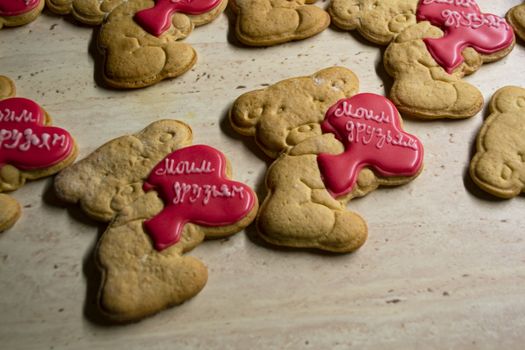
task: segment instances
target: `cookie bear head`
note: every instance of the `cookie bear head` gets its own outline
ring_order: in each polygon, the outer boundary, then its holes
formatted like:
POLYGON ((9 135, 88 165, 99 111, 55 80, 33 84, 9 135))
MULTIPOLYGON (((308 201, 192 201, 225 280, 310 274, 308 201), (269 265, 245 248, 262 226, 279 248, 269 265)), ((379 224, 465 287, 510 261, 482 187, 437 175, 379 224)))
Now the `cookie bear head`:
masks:
POLYGON ((144 194, 142 187, 144 181, 154 166, 168 154, 179 148, 189 145, 192 139, 191 129, 186 124, 172 120, 160 120, 150 125, 137 134, 125 136, 110 141, 98 149, 89 156, 61 172, 55 179, 55 190, 59 198, 70 203, 79 203, 86 213, 94 219, 102 221, 109 221, 119 212, 131 202, 144 194))
POLYGON ((322 70, 311 76, 288 79, 277 83, 264 89, 249 92, 239 97, 234 103, 230 111, 230 120, 234 129, 243 135, 254 136, 261 149, 272 158, 276 158, 281 152, 289 149, 308 138, 322 134, 320 123, 324 120, 325 114, 329 107, 342 98, 349 97, 358 91, 358 79, 352 71, 341 67, 334 67, 322 70))
POLYGON ((377 44, 385 45, 392 41, 396 35, 400 33, 407 27, 416 23, 416 19, 415 15, 417 6, 419 0, 391 0, 387 1, 367 0, 333 0, 329 10, 335 25, 346 30, 357 30, 368 40, 377 44))
POLYGON ((510 198, 516 196, 525 191, 525 89, 517 87, 506 87, 498 91, 494 96, 491 102, 491 114, 482 129, 478 138, 478 151, 471 164, 471 175, 475 182, 483 189, 502 198, 510 198))

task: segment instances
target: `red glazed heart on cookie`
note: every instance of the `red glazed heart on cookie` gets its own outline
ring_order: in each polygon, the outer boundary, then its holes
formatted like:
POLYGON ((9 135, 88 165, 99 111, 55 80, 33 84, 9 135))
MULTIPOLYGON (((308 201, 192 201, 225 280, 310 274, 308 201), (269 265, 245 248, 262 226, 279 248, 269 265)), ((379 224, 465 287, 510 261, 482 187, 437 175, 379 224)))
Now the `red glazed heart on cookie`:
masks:
POLYGON ((420 0, 417 11, 417 20, 422 21, 429 21, 434 25, 441 28, 445 33, 442 38, 428 38, 424 40, 429 51, 434 58, 449 74, 464 61, 462 53, 465 48, 471 47, 480 53, 489 55, 510 47, 514 41, 514 32, 504 18, 491 14, 482 13, 475 0, 420 0))
POLYGON ((23 170, 33 170, 47 168, 61 162, 70 156, 74 147, 73 139, 68 132, 60 128, 45 125, 46 121, 45 113, 39 105, 29 99, 21 98, 10 98, 0 101, 0 167, 9 164, 23 170))
POLYGON ((401 120, 398 112, 392 102, 382 96, 368 93, 364 93, 339 101, 327 111, 322 127, 324 133, 332 133, 345 145, 345 152, 339 155, 321 154, 316 158, 326 187, 335 198, 351 192, 356 182, 360 170, 368 166, 383 177, 408 176, 414 176, 420 171, 423 159, 423 146, 417 137, 404 132, 401 128, 401 120))
POLYGON ((166 206, 158 215, 144 222, 145 231, 152 237, 156 250, 162 250, 178 242, 181 236, 184 225, 189 222, 206 226, 221 226, 233 224, 245 217, 255 205, 255 194, 249 187, 241 183, 226 179, 226 161, 224 155, 212 147, 201 145, 195 145, 178 150, 172 153, 163 160, 153 169, 144 185, 144 190, 148 191, 154 189, 158 191, 166 206))
POLYGON ((222 0, 156 0, 154 7, 137 12, 134 18, 137 23, 145 30, 151 34, 158 37, 170 28, 171 24, 171 17, 175 12, 179 12, 192 15, 198 15, 209 11, 217 6, 222 0))
POLYGON ((36 8, 41 0, 0 0, 0 16, 18 16, 28 12, 36 8))

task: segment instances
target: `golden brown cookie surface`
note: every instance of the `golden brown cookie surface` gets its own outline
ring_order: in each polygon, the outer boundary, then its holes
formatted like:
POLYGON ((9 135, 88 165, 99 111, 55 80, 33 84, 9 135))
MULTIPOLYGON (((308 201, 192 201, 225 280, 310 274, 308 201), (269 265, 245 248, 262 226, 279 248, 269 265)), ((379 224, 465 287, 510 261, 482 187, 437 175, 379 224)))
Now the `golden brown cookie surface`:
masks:
MULTIPOLYGON (((198 10, 192 9, 186 11, 177 7, 177 2, 172 3, 149 0, 48 0, 48 5, 51 10, 59 14, 71 14, 80 22, 92 25, 101 25, 97 42, 104 59, 103 76, 106 83, 112 87, 129 89, 145 87, 156 83, 162 80, 179 76, 193 67, 197 60, 197 55, 191 45, 179 41, 189 36, 194 27, 209 23, 222 13, 227 5, 227 0, 202 0, 206 4, 211 4, 211 8, 201 6, 198 10), (158 26, 158 18, 162 17, 163 11, 168 12, 166 26, 158 26), (138 18, 140 13, 148 12, 140 18, 147 18, 141 22, 138 18), (170 5, 177 8, 173 11, 165 9, 170 5), (152 30, 148 23, 155 27, 158 32, 152 30), (185 14, 189 12, 194 15, 185 14)), ((183 6, 191 6, 195 1, 183 6)))
POLYGON ((277 158, 270 167, 266 176, 266 185, 268 193, 257 216, 257 229, 262 238, 274 244, 300 248, 313 248, 342 253, 354 251, 365 242, 367 235, 367 224, 358 214, 346 210, 346 205, 352 198, 364 196, 380 186, 391 186, 405 184, 418 176, 422 168, 422 145, 413 143, 405 146, 417 148, 415 152, 408 151, 414 157, 410 174, 396 175, 392 172, 387 176, 369 163, 352 168, 341 167, 341 158, 350 159, 350 164, 360 158, 350 155, 354 140, 366 152, 372 150, 366 158, 370 160, 382 152, 382 148, 394 139, 388 135, 396 135, 396 140, 401 140, 400 118, 392 104, 381 96, 368 94, 355 95, 358 89, 358 78, 349 70, 341 67, 325 69, 310 76, 287 79, 261 90, 246 93, 235 101, 230 112, 230 120, 234 129, 244 135, 253 136, 260 148, 272 158, 277 158), (320 158, 327 160, 323 164, 341 169, 345 174, 353 174, 355 182, 340 193, 335 193, 328 181, 329 174, 321 163, 320 158), (346 126, 335 125, 340 118, 348 118, 346 126), (373 108, 385 108, 383 114, 373 108), (388 130, 395 123, 397 129, 388 130), (329 119, 331 114, 335 119, 329 119))
POLYGON ((477 152, 470 165, 470 173, 472 178, 479 187, 492 194, 502 198, 512 198, 525 191, 525 89, 511 86, 500 89, 493 96, 490 105, 490 114, 479 133, 477 141, 477 152))
POLYGON ((503 18, 483 12, 476 1, 462 2, 403 0, 386 0, 382 1, 362 0, 335 0, 331 2, 330 13, 335 24, 345 30, 356 30, 369 41, 381 45, 388 45, 384 58, 384 64, 388 74, 394 78, 394 84, 388 95, 405 116, 421 119, 460 119, 472 117, 480 111, 483 104, 482 94, 474 87, 462 81, 463 76, 471 74, 479 69, 483 63, 493 62, 506 56, 514 48, 514 35, 510 27, 503 18), (478 18, 482 20, 480 26, 468 18, 478 18))
POLYGON ((521 4, 512 8, 507 14, 506 18, 512 26, 519 37, 523 40, 525 40, 525 4, 521 4))
POLYGON ((296 0, 292 1, 280 0, 231 0, 233 10, 236 14, 236 21, 235 30, 237 38, 245 45, 254 46, 269 46, 297 40, 301 40, 315 35, 327 28, 330 23, 330 18, 328 13, 316 6, 307 4, 315 1, 296 0))
POLYGON ((98 296, 100 309, 109 319, 120 322, 135 321, 187 300, 197 294, 205 285, 207 278, 207 270, 203 263, 192 257, 182 256, 206 239, 221 238, 241 231, 254 220, 258 209, 258 202, 255 193, 245 185, 231 180, 229 163, 222 153, 210 147, 201 145, 191 146, 192 132, 188 125, 174 120, 163 120, 153 123, 137 134, 121 137, 108 142, 90 155, 56 177, 55 188, 58 196, 67 202, 78 203, 88 215, 98 220, 110 223, 98 244, 96 252, 97 262, 103 276, 98 296))
POLYGON ((16 200, 9 196, 5 194, 0 193, 0 233, 8 229, 13 226, 21 215, 21 209, 19 204, 16 200))

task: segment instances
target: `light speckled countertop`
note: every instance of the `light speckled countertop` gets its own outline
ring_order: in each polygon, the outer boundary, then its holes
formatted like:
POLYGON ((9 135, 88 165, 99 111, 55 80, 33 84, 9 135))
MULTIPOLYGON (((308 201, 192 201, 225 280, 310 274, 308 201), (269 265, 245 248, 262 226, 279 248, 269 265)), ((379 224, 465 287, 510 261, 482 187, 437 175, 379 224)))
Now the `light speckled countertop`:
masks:
MULTIPOLYGON (((338 256, 271 248, 256 238, 253 227, 228 239, 204 243, 191 253, 204 261, 209 269, 209 284, 193 300, 135 324, 124 326, 105 326, 93 311, 97 275, 92 258, 93 248, 104 227, 89 220, 75 207, 60 207, 53 196, 50 179, 33 182, 12 194, 24 206, 22 218, 14 228, 0 235, 0 347, 4 349, 230 349, 289 348, 320 349, 409 349, 521 349, 525 341, 525 196, 507 201, 496 200, 477 189, 466 174, 475 139, 486 112, 466 121, 405 122, 406 130, 419 136, 426 146, 425 170, 420 177, 408 185, 392 189, 381 189, 348 205, 369 221, 369 241, 355 254, 338 256)), ((97 85, 93 68, 100 69, 98 55, 94 56, 93 31, 45 11, 37 21, 21 28, 0 30, 0 73, 16 80, 18 95, 36 100, 52 115, 55 124, 69 130, 77 140, 82 158, 111 138, 137 131, 159 118, 176 118, 192 125, 196 143, 206 143, 221 149, 232 161, 235 177, 260 191, 268 161, 248 138, 241 138, 231 130, 226 114, 237 95, 289 77, 307 75, 325 67, 341 64, 355 71, 361 80, 361 91, 385 94, 384 85, 391 85, 380 62, 381 51, 357 37, 331 28, 308 40, 265 49, 248 49, 228 41, 228 18, 222 14, 217 21, 195 30, 188 40, 200 54, 196 68, 179 78, 136 91, 113 91, 97 85)), ((525 47, 521 41, 505 60, 485 66, 467 80, 480 88, 487 101, 498 88, 510 84, 525 86, 525 47)), ((520 0, 478 1, 484 10, 502 15, 520 0)))

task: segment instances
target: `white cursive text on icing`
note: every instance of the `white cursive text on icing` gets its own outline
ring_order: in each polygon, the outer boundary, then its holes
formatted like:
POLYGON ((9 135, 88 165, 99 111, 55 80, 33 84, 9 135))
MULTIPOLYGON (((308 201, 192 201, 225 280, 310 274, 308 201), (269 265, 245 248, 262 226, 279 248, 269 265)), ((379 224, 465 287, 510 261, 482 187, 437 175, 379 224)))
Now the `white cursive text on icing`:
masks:
POLYGON ((203 160, 199 165, 192 161, 180 161, 176 163, 173 159, 165 159, 164 167, 158 168, 155 172, 155 174, 160 176, 167 175, 178 175, 201 174, 207 174, 212 173, 216 170, 212 166, 210 161, 203 160))
POLYGON ((364 145, 368 145, 374 140, 376 148, 381 149, 387 144, 395 146, 409 148, 414 150, 418 150, 416 140, 401 133, 397 133, 397 135, 392 135, 390 130, 385 131, 380 127, 376 127, 358 122, 350 121, 346 122, 346 130, 348 133, 348 141, 351 143, 360 143, 364 145))
POLYGON ((176 181, 173 186, 175 195, 173 200, 173 204, 178 204, 187 203, 194 204, 200 199, 204 205, 208 204, 211 198, 234 198, 237 194, 240 198, 244 198, 244 188, 233 185, 231 187, 225 184, 219 186, 207 184, 202 185, 185 183, 176 181))
POLYGON ((352 105, 346 101, 344 101, 338 107, 334 113, 335 117, 339 118, 344 116, 353 118, 358 119, 373 120, 379 123, 391 123, 390 117, 383 112, 376 114, 374 110, 370 110, 362 107, 358 107, 355 111, 352 105))
POLYGON ((64 147, 69 143, 65 135, 43 133, 39 135, 35 134, 32 129, 28 128, 22 131, 15 129, 7 130, 9 129, 0 129, 0 149, 13 149, 25 152, 29 151, 32 148, 51 150, 51 147, 57 146, 64 147))
POLYGON ((7 108, 2 111, 1 109, 0 112, 0 122, 16 122, 35 123, 38 121, 33 117, 32 113, 24 109, 20 114, 21 115, 16 115, 16 112, 10 109, 7 108))

